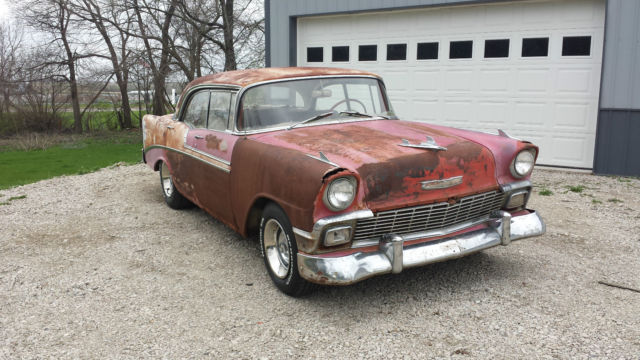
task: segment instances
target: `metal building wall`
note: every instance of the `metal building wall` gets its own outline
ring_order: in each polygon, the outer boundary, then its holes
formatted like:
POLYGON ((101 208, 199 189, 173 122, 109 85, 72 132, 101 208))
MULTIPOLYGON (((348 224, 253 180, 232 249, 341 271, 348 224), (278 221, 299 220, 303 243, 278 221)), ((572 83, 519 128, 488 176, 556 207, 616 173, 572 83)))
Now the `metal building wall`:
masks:
POLYGON ((608 0, 605 30, 605 38, 600 107, 598 121, 594 166, 594 172, 600 174, 610 174, 640 176, 640 1, 618 0, 608 0))

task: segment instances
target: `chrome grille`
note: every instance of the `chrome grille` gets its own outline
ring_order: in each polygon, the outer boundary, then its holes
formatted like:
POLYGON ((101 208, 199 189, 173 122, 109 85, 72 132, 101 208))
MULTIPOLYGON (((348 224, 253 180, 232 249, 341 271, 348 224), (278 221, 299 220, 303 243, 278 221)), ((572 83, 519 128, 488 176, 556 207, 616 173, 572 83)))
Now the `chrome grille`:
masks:
POLYGON ((353 240, 373 239, 389 233, 401 235, 443 228, 488 216, 492 211, 501 209, 504 199, 504 193, 497 191, 493 191, 465 197, 452 205, 446 202, 418 206, 380 212, 376 213, 372 218, 358 220, 353 240))

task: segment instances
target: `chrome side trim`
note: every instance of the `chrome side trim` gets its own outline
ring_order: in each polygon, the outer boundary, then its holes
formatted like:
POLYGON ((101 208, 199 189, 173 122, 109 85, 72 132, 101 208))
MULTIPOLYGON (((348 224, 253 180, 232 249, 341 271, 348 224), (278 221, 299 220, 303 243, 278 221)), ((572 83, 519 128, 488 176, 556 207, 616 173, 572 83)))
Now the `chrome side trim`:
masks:
POLYGON ((455 186, 461 184, 463 180, 463 176, 457 176, 446 179, 425 181, 421 182, 421 186, 422 190, 444 189, 455 186))
POLYGON ((515 240, 544 234, 546 229, 543 221, 537 212, 532 212, 528 214, 514 217, 508 221, 504 218, 492 218, 488 220, 491 226, 441 239, 404 246, 406 238, 393 234, 384 241, 377 250, 369 252, 357 252, 349 255, 333 257, 329 254, 317 256, 302 253, 298 253, 298 270, 303 278, 316 283, 332 285, 348 285, 378 275, 389 273, 398 273, 403 269, 457 258, 499 245, 507 233, 511 240, 515 240))
POLYGON ((222 163, 228 166, 232 165, 231 164, 230 162, 224 159, 220 158, 208 153, 202 151, 190 146, 185 143, 184 146, 185 148, 195 152, 201 155, 205 156, 222 163))
POLYGON ((161 145, 152 145, 143 150, 145 154, 150 150, 156 148, 164 149, 167 150, 179 153, 194 159, 202 162, 208 165, 212 166, 228 173, 231 171, 230 167, 227 167, 223 165, 219 165, 208 161, 192 154, 173 148, 161 145))
POLYGON ((321 152, 319 152, 319 156, 318 157, 308 154, 306 154, 306 156, 323 162, 333 166, 335 167, 339 167, 340 166, 331 161, 321 152))

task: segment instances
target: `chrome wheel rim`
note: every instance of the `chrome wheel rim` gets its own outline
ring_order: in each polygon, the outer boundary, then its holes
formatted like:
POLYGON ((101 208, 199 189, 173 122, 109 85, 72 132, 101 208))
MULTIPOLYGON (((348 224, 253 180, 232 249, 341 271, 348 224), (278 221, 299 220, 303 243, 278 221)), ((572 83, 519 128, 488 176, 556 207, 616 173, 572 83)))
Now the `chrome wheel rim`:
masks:
POLYGON ((289 271, 290 263, 290 247, 285 233, 282 227, 278 221, 274 219, 269 219, 264 227, 263 240, 265 255, 270 268, 273 274, 282 279, 286 277, 289 271))
POLYGON ((169 197, 172 195, 173 191, 173 187, 172 178, 168 169, 167 165, 163 161, 161 168, 160 174, 161 178, 161 183, 165 196, 169 197))

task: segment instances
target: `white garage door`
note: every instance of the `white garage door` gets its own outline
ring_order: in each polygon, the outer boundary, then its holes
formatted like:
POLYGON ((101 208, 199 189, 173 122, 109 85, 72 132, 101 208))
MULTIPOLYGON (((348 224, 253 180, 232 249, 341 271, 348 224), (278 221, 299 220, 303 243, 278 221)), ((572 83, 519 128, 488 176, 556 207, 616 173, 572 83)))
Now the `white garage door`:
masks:
POLYGON ((363 69, 383 75, 397 115, 403 119, 428 122, 484 131, 503 129, 513 136, 531 141, 540 146, 539 164, 586 168, 592 168, 595 139, 603 42, 605 5, 603 0, 564 0, 503 3, 347 15, 300 18, 298 22, 297 60, 299 66, 330 66, 363 69))

